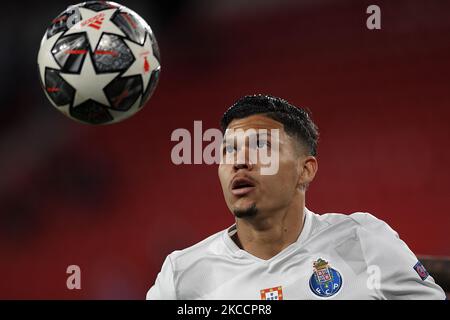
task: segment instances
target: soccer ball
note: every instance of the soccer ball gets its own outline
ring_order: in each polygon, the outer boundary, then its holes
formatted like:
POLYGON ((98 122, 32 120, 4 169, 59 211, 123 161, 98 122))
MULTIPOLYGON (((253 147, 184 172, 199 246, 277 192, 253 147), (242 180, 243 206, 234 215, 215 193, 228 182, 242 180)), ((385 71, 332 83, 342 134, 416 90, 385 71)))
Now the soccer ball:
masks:
POLYGON ((39 74, 42 86, 47 97, 54 106, 69 118, 88 124, 109 124, 121 121, 133 115, 143 107, 157 86, 160 70, 160 58, 158 45, 150 27, 140 16, 131 10, 117 3, 104 1, 91 1, 71 6, 55 18, 47 29, 41 42, 38 58, 39 74))

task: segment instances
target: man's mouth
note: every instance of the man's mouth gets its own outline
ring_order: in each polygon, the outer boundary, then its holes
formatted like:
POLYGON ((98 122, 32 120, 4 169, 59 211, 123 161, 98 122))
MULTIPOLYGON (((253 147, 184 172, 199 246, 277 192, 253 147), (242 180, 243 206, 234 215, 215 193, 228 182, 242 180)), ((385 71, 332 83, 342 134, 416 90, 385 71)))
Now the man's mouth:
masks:
POLYGON ((231 187, 231 193, 236 196, 241 196, 245 195, 249 193, 255 189, 255 185, 254 182, 247 178, 236 178, 232 180, 231 187))

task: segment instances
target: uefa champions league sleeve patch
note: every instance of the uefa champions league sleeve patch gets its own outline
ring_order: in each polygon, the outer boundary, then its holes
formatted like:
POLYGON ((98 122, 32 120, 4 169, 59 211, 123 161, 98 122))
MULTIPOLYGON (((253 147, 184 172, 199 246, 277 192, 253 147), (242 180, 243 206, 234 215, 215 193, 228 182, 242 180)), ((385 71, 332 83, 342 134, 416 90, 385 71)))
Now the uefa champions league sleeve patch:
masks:
POLYGON ((342 283, 342 278, 340 273, 336 270, 330 267, 328 262, 320 258, 313 262, 313 269, 314 271, 309 281, 309 286, 313 293, 320 297, 330 297, 334 295, 341 289, 342 283))
POLYGON ((425 280, 429 275, 428 271, 425 268, 419 260, 414 266, 413 269, 415 270, 422 280, 425 280))

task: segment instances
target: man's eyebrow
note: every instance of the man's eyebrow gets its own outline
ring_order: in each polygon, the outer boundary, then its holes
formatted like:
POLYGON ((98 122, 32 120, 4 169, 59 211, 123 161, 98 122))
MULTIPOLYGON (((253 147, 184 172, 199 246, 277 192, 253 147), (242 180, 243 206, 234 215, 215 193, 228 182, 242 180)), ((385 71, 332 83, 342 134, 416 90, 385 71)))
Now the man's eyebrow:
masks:
POLYGON ((277 130, 278 131, 280 129, 274 128, 269 129, 263 128, 259 128, 257 129, 253 128, 249 128, 247 129, 227 129, 224 134, 224 136, 230 135, 234 135, 234 132, 241 132, 243 131, 244 133, 251 130, 253 132, 250 134, 254 135, 255 133, 258 134, 266 134, 271 135, 271 133, 273 130, 277 130))
MULTIPOLYGON (((276 128, 274 129, 253 129, 251 128, 246 130, 240 129, 232 130, 225 133, 223 139, 222 143, 228 143, 235 142, 236 138, 240 136, 235 134, 234 131, 244 131, 244 132, 248 130, 256 130, 256 132, 251 132, 250 134, 246 135, 245 134, 246 138, 255 138, 253 137, 260 138, 264 138, 272 140, 273 136, 272 134, 272 130, 278 130, 276 131, 280 130, 276 128), (264 130, 263 132, 259 132, 259 130, 264 130)), ((275 138, 279 136, 278 134, 274 136, 276 137, 275 138)))

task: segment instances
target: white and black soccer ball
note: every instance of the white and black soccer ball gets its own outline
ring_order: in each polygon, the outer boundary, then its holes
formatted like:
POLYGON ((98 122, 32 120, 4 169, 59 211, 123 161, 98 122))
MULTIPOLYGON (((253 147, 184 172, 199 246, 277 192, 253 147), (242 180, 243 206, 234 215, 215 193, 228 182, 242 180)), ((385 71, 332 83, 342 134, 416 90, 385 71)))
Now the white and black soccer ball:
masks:
POLYGON ((121 121, 133 115, 144 106, 157 86, 160 70, 160 56, 157 42, 149 25, 135 12, 117 3, 104 1, 90 1, 69 7, 54 19, 46 31, 41 43, 38 58, 39 76, 44 90, 51 103, 68 117, 81 122, 91 124, 109 124, 121 121))

